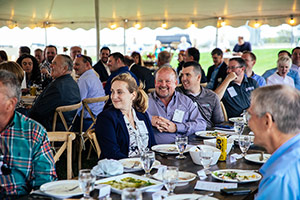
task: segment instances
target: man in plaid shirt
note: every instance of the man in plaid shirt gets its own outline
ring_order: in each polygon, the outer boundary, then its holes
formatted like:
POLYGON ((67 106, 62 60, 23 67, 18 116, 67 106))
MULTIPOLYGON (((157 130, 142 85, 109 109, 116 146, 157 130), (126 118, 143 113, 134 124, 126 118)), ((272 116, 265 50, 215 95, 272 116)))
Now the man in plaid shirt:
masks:
POLYGON ((37 189, 43 184, 57 179, 55 168, 55 163, 52 155, 46 130, 38 123, 31 119, 15 111, 15 107, 20 97, 20 87, 16 78, 15 75, 7 71, 0 70, 0 153, 0 198, 6 195, 21 195, 28 194, 33 189, 37 189))

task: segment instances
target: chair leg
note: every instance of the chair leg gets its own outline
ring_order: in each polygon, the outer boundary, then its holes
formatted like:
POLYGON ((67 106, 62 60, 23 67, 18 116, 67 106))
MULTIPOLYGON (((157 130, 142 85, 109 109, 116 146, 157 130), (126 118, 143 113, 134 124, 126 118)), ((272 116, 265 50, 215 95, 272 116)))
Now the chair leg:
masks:
POLYGON ((78 171, 81 170, 82 166, 82 153, 83 147, 81 142, 80 140, 79 145, 78 160, 78 171))
POLYGON ((87 160, 91 159, 90 158, 92 147, 92 145, 90 145, 89 152, 88 153, 87 160))
POLYGON ((68 180, 72 178, 72 141, 70 137, 71 136, 68 136, 67 147, 67 178, 68 180))

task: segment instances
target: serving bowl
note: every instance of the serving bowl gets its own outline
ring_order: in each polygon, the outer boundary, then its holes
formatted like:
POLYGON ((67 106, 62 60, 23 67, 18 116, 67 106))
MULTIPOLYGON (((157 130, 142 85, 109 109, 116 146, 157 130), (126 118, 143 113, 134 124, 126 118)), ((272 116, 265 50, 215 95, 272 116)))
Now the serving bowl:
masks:
POLYGON ((193 162, 198 165, 202 165, 201 163, 201 159, 200 154, 201 150, 199 149, 208 149, 212 151, 214 151, 214 155, 212 160, 211 165, 215 165, 217 162, 221 154, 221 151, 215 147, 214 147, 207 145, 199 145, 192 147, 189 151, 189 152, 193 162), (197 148, 198 147, 200 148, 197 148))

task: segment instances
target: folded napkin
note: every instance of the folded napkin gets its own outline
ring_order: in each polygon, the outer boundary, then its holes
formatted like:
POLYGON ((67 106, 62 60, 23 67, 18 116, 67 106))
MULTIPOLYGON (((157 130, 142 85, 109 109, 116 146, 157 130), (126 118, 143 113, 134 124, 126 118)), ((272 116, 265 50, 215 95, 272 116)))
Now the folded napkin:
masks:
POLYGON ((104 159, 97 162, 99 163, 95 166, 93 168, 91 172, 93 175, 98 176, 112 176, 120 174, 124 173, 123 172, 123 166, 119 161, 111 159, 104 159))

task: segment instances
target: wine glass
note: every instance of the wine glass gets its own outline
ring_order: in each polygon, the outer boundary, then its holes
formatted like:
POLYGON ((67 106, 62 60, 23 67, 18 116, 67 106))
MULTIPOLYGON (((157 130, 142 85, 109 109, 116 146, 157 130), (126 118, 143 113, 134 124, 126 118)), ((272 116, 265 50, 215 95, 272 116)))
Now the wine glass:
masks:
POLYGON ((174 194, 174 190, 176 186, 178 179, 178 168, 173 166, 167 166, 163 172, 162 175, 163 181, 166 188, 168 192, 168 195, 172 195, 174 194))
POLYGON ((127 188, 123 189, 121 197, 122 200, 142 200, 142 196, 141 191, 135 188, 127 188))
POLYGON ((145 175, 143 175, 147 177, 151 177, 151 176, 150 172, 155 161, 155 153, 152 151, 145 151, 141 152, 141 160, 142 166, 145 172, 145 175))
POLYGON ((184 150, 185 151, 188 141, 188 137, 186 136, 177 135, 175 141, 177 148, 179 152, 179 155, 175 157, 177 158, 175 159, 184 159, 187 157, 183 155, 184 150))
POLYGON ((251 144, 251 136, 247 135, 244 135, 240 134, 239 137, 239 146, 242 153, 243 158, 246 154, 246 153, 248 150, 251 144))
POLYGON ((80 199, 84 200, 89 199, 93 199, 90 196, 90 191, 94 189, 94 185, 96 178, 94 175, 93 176, 90 169, 83 169, 79 171, 79 181, 80 187, 84 194, 84 196, 80 199))
POLYGON ((200 152, 200 157, 201 163, 203 167, 206 174, 208 174, 211 172, 208 170, 210 167, 210 165, 213 159, 214 153, 214 151, 210 149, 202 149, 200 152))

